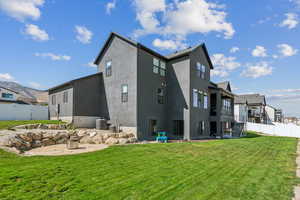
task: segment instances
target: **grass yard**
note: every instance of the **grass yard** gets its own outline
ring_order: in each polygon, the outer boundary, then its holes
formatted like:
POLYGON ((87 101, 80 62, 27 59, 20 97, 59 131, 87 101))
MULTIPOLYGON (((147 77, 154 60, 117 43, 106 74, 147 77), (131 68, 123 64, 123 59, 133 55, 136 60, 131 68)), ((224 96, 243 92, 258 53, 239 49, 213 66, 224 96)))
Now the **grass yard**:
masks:
POLYGON ((258 200, 290 200, 293 195, 293 186, 297 183, 295 171, 296 166, 295 161, 297 140, 293 138, 260 136, 240 139, 222 140, 199 143, 181 143, 116 146, 97 152, 71 156, 49 157, 20 157, 0 150, 0 200, 32 199, 36 200, 57 199, 73 200, 124 199, 130 200, 141 199, 154 199, 163 200, 172 199, 231 200, 238 199, 245 200, 249 199, 258 200))
POLYGON ((55 120, 27 120, 21 121, 23 120, 18 121, 14 121, 13 120, 9 121, 0 121, 0 130, 12 128, 19 125, 32 124, 36 124, 40 123, 45 124, 55 124, 62 123, 62 122, 55 120))

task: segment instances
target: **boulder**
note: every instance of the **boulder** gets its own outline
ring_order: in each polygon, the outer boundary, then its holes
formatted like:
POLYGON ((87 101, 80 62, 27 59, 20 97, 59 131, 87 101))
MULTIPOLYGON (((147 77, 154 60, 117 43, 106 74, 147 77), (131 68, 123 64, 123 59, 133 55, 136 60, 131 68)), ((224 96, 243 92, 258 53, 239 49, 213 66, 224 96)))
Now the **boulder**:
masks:
POLYGON ((79 130, 77 135, 80 137, 84 137, 83 136, 87 135, 87 131, 85 130, 79 130))
POLYGON ((43 138, 46 139, 52 139, 54 137, 55 133, 51 132, 42 132, 43 138))
POLYGON ((55 145, 56 144, 55 141, 49 138, 45 138, 47 139, 43 139, 42 142, 42 146, 46 146, 55 145))
POLYGON ((41 133, 35 132, 37 133, 32 133, 31 137, 32 137, 33 140, 41 140, 43 136, 42 135, 41 133))
POLYGON ((40 129, 48 129, 48 126, 44 124, 39 124, 37 128, 40 129))
POLYGON ((97 135, 91 138, 94 142, 96 144, 101 144, 105 142, 100 134, 97 134, 97 135))
POLYGON ((119 138, 118 141, 119 144, 123 145, 129 143, 129 140, 125 138, 119 138))
POLYGON ((87 135, 88 136, 85 136, 80 139, 80 143, 83 144, 95 144, 95 143, 91 137, 87 135))
POLYGON ((67 138, 62 138, 60 139, 54 142, 56 142, 56 144, 66 144, 67 142, 67 138))
POLYGON ((118 144, 119 141, 117 141, 119 140, 113 137, 109 137, 105 142, 105 144, 109 145, 113 145, 118 144))
POLYGON ((30 143, 34 140, 32 138, 32 134, 29 132, 25 133, 19 134, 16 136, 25 142, 29 142, 30 143))
POLYGON ((97 132, 91 132, 89 133, 90 137, 95 137, 93 136, 97 135, 97 132))
POLYGON ((130 137, 129 139, 128 137, 128 142, 131 143, 136 143, 137 141, 138 140, 134 137, 130 137))
POLYGON ((42 142, 40 140, 36 140, 31 144, 32 148, 37 148, 42 146, 42 142))

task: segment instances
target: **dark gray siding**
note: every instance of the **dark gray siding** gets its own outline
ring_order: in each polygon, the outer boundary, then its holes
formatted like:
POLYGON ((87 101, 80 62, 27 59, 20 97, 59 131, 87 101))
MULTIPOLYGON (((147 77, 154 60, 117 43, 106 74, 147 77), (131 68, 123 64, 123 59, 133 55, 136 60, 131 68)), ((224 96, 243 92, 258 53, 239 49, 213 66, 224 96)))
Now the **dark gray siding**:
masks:
POLYGON ((98 66, 100 72, 103 72, 103 80, 104 86, 107 105, 108 114, 108 118, 112 123, 119 122, 122 126, 133 127, 137 127, 137 48, 134 46, 115 36, 111 41, 98 66), (128 102, 124 103, 121 102, 121 88, 122 84, 128 84, 128 102), (105 63, 110 60, 112 61, 112 76, 106 77, 105 72, 105 63))
MULTIPOLYGON (((150 120, 157 120, 157 124, 158 130, 166 130, 165 122, 166 106, 166 102, 163 104, 159 104, 157 98, 157 88, 164 88, 166 94, 167 92, 164 86, 166 82, 166 78, 158 74, 153 73, 153 60, 154 56, 140 48, 138 51, 138 96, 138 135, 139 139, 150 139, 154 137, 150 131, 150 120)), ((162 60, 162 59, 156 57, 157 59, 162 60)))
POLYGON ((56 110, 58 103, 60 106, 60 117, 72 117, 73 115, 73 89, 72 85, 67 85, 63 87, 49 92, 49 112, 50 118, 56 117, 56 110), (63 102, 63 94, 64 92, 68 92, 68 102, 66 103, 63 102), (56 103, 54 106, 52 103, 52 96, 55 95, 56 99, 56 103))
POLYGON ((190 103, 191 107, 190 112, 190 124, 191 130, 190 128, 191 137, 192 139, 203 138, 209 137, 210 131, 209 125, 210 107, 210 97, 208 88, 210 79, 210 69, 208 61, 203 50, 201 46, 191 52, 190 57, 190 103), (193 88, 204 92, 207 93, 208 97, 208 108, 206 109, 203 108, 203 101, 201 107, 202 108, 194 107, 193 108, 193 103, 192 92, 193 88), (197 62, 199 62, 204 65, 206 66, 206 68, 205 79, 201 79, 203 78, 197 76, 197 72, 196 67, 197 62), (203 134, 199 134, 199 125, 200 121, 204 121, 205 125, 205 130, 203 134))
POLYGON ((107 117, 107 107, 105 99, 105 94, 103 85, 103 81, 102 74, 98 74, 100 75, 97 75, 82 79, 77 81, 73 83, 74 93, 74 110, 73 115, 76 116, 88 116, 103 117, 107 117))
POLYGON ((174 137, 173 132, 173 120, 184 120, 184 139, 190 139, 189 135, 190 133, 190 126, 189 122, 190 114, 189 112, 190 106, 190 60, 187 56, 179 59, 173 60, 168 63, 167 80, 167 103, 168 101, 167 110, 167 127, 168 133, 170 137, 174 137))

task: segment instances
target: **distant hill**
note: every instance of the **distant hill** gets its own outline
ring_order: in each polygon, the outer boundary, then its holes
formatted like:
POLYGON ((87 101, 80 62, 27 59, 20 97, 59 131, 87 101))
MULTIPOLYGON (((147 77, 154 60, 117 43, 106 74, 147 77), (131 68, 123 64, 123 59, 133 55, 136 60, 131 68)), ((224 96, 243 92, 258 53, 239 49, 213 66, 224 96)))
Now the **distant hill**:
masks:
POLYGON ((17 92, 24 97, 30 99, 36 100, 36 102, 40 103, 44 103, 48 102, 48 93, 47 91, 39 90, 23 86, 15 82, 0 81, 0 86, 10 89, 17 92))

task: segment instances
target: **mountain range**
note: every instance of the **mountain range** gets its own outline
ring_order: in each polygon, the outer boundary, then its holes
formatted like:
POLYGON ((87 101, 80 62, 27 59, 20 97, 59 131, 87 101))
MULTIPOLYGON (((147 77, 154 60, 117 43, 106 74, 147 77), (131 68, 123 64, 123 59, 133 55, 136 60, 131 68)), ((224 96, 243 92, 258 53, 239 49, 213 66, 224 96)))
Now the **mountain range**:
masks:
POLYGON ((15 82, 1 81, 0 82, 0 87, 8 88, 9 89, 19 93, 19 94, 25 98, 34 100, 39 103, 43 103, 48 102, 48 92, 43 90, 34 89, 29 87, 23 86, 20 84, 15 82))

